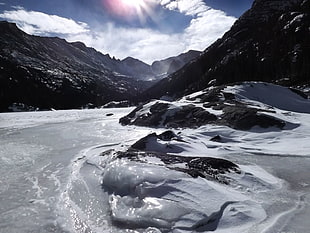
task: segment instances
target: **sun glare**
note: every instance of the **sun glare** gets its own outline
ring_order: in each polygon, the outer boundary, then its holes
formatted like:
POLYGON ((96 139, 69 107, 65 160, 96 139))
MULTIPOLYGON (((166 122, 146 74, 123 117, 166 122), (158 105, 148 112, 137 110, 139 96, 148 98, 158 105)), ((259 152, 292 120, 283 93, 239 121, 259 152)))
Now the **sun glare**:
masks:
POLYGON ((152 9, 154 5, 155 0, 102 0, 105 6, 110 12, 111 13, 116 16, 128 20, 132 20, 137 18, 140 22, 142 24, 144 24, 147 18, 151 18, 153 21, 155 17, 155 15, 152 9))
POLYGON ((143 0, 122 0, 122 2, 126 5, 133 7, 138 8, 142 7, 144 2, 143 0))

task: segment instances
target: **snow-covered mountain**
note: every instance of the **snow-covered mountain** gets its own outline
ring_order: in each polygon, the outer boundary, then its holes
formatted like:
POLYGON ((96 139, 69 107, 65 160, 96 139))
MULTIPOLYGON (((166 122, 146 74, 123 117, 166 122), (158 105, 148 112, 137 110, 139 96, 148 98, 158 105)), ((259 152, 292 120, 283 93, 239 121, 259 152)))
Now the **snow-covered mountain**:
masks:
MULTIPOLYGON (((123 60, 111 58, 109 54, 104 55, 92 48, 86 47, 82 42, 77 42, 69 43, 62 39, 58 38, 42 37, 29 35, 23 32, 14 24, 3 21, 0 25, 0 94, 1 98, 0 111, 7 111, 13 104, 23 106, 24 110, 31 109, 51 109, 49 108, 61 109, 74 108, 86 106, 99 106, 112 101, 128 100, 133 101, 139 93, 149 87, 158 79, 165 77, 162 73, 157 73, 153 71, 151 66, 139 60, 129 57, 123 60)), ((187 56, 183 54, 179 60, 183 64, 194 57, 193 55, 187 56)), ((179 67, 170 67, 174 71, 179 67)))
POLYGON ((289 86, 309 86, 310 68, 310 5, 309 0, 256 0, 253 4, 252 8, 242 15, 225 35, 204 51, 200 57, 146 91, 146 98, 150 98, 159 97, 165 95, 176 95, 181 96, 185 93, 189 93, 207 87, 210 83, 219 85, 241 81, 264 81, 276 83, 289 86))

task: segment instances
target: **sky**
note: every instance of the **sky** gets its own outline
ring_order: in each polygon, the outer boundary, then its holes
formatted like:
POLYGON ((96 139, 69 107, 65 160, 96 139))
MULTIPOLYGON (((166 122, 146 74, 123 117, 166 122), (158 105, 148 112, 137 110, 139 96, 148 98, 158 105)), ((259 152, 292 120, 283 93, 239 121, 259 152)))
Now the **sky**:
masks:
POLYGON ((238 17, 251 7, 253 0, 52 0, 0 0, 0 20, 5 20, 16 23, 18 27, 29 34, 43 36, 57 36, 65 39, 70 42, 81 41, 103 53, 121 59, 131 56, 150 64, 154 61, 177 55, 191 49, 203 51, 226 32, 233 24, 238 17))

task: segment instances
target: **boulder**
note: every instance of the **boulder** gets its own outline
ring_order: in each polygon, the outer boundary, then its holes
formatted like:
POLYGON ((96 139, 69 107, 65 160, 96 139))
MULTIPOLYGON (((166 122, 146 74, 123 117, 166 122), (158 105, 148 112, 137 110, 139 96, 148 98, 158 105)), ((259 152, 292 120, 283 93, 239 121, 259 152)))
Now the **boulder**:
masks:
POLYGON ((252 127, 257 126, 264 128, 275 127, 280 128, 278 129, 283 129, 286 124, 285 121, 276 118, 262 113, 257 109, 246 107, 248 106, 228 106, 223 108, 223 113, 218 123, 223 124, 235 129, 240 130, 250 130, 252 127))
POLYGON ((173 131, 166 131, 159 135, 155 133, 150 134, 145 137, 142 138, 132 145, 129 149, 130 150, 149 151, 165 153, 179 153, 183 151, 184 151, 184 149, 178 146, 170 144, 171 141, 177 141, 184 142, 181 138, 181 137, 176 135, 173 131))

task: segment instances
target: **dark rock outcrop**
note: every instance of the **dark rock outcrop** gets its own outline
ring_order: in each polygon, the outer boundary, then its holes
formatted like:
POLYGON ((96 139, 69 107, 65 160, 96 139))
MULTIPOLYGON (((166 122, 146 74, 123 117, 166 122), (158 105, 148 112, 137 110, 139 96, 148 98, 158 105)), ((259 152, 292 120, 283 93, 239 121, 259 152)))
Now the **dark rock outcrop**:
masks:
POLYGON ((151 152, 135 151, 131 150, 126 152, 117 152, 117 159, 126 158, 138 162, 145 163, 145 160, 147 157, 152 158, 158 158, 170 169, 186 173, 194 178, 200 177, 215 181, 222 183, 227 184, 229 183, 229 179, 224 175, 227 173, 241 173, 240 167, 234 163, 230 161, 224 159, 209 157, 200 157, 190 156, 192 157, 179 156, 171 154, 155 152, 151 152))
POLYGON ((150 106, 150 110, 148 113, 147 111, 139 112, 143 107, 141 106, 132 111, 130 114, 120 119, 120 123, 124 125, 132 125, 152 127, 182 128, 196 128, 206 124, 215 122, 218 118, 204 109, 191 104, 178 107, 172 105, 168 103, 155 102, 150 106))
MULTIPOLYGON (((225 92, 224 90, 226 86, 224 85, 206 89, 200 94, 193 97, 191 96, 184 97, 188 103, 167 102, 154 101, 140 106, 134 110, 128 115, 120 119, 120 123, 124 125, 132 125, 152 127, 175 128, 196 128, 204 125, 211 124, 224 125, 239 130, 249 130, 255 126, 267 129, 268 128, 274 127, 278 129, 283 129, 287 124, 287 122, 267 114, 268 113, 276 113, 272 110, 267 108, 261 108, 257 106, 252 106, 244 102, 238 100, 233 93, 225 92), (210 113, 210 109, 220 111, 217 115, 210 113)), ((289 93, 291 89, 287 89, 287 93, 289 93)))
POLYGON ((280 129, 284 128, 286 124, 285 121, 260 113, 259 109, 256 109, 243 106, 227 106, 223 108, 223 113, 219 122, 220 123, 228 126, 235 129, 242 130, 250 130, 252 127, 257 126, 263 128, 276 127, 280 129))
POLYGON ((216 142, 222 142, 222 137, 219 135, 217 135, 213 137, 209 140, 211 141, 216 142))
POLYGON ((155 133, 150 134, 145 137, 142 138, 132 145, 129 149, 129 151, 135 150, 151 152, 166 153, 179 153, 183 151, 184 151, 184 149, 178 146, 171 144, 172 141, 184 142, 181 137, 176 135, 173 131, 169 130, 158 135, 155 133))
POLYGON ((169 107, 169 103, 163 103, 157 102, 151 106, 148 113, 142 114, 138 112, 143 109, 143 105, 141 105, 136 108, 130 113, 126 116, 120 119, 120 123, 124 125, 129 125, 148 126, 155 127, 160 125, 162 120, 162 116, 165 114, 169 107))

